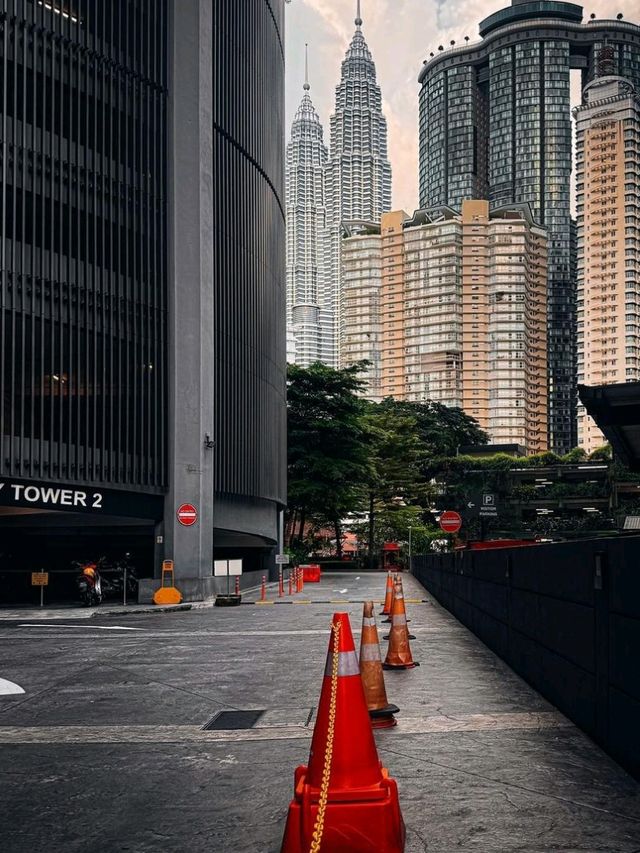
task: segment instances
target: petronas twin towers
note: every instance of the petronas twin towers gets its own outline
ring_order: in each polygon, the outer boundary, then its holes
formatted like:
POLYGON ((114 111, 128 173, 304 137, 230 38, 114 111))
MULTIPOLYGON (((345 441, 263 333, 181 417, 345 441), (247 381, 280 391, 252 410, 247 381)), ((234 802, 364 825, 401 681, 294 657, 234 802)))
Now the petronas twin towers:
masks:
POLYGON ((335 111, 330 120, 330 147, 328 152, 323 140, 323 129, 310 97, 310 85, 306 74, 303 96, 293 121, 286 159, 287 215, 287 321, 295 348, 288 358, 303 367, 318 361, 338 367, 339 355, 338 335, 340 304, 340 252, 342 223, 360 220, 378 222, 383 212, 391 209, 391 167, 387 157, 387 126, 382 110, 381 93, 372 56, 363 36, 359 1, 354 34, 342 64, 340 81, 336 87, 335 111))

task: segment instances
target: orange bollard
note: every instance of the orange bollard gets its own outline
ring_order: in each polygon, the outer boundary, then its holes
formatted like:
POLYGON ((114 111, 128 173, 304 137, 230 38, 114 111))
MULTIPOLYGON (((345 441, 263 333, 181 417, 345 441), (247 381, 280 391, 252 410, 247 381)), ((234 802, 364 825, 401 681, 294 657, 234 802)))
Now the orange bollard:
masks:
POLYGON ((289 570, 288 577, 288 595, 292 595, 292 570, 289 570))
POLYGON ((399 712, 399 708, 389 703, 387 698, 375 619, 373 613, 374 605, 372 601, 364 603, 359 663, 360 671, 367 705, 373 728, 388 728, 398 724, 393 715, 399 712))
POLYGON ((281 567, 279 569, 279 580, 278 593, 278 597, 282 597, 284 594, 284 590, 283 571, 281 567))
POLYGON ((405 846, 405 828, 399 804, 397 785, 379 760, 367 709, 348 614, 335 612, 317 716, 312 739, 308 766, 299 766, 294 773, 294 796, 289 808, 281 853, 304 853, 322 851, 329 853, 403 853, 405 846))
POLYGON ((403 593, 401 585, 398 580, 395 585, 394 606, 392 617, 392 625, 389 636, 389 643, 387 655, 383 665, 384 669, 412 668, 420 664, 413 661, 409 640, 409 634, 407 624, 403 593))
POLYGON ((261 595, 260 600, 262 601, 266 601, 266 576, 262 575, 261 595))

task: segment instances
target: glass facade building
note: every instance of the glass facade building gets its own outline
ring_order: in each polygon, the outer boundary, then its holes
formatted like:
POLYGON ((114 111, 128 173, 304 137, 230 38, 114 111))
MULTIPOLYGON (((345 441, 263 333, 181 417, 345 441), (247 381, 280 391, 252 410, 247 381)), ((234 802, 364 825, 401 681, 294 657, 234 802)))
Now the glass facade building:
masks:
POLYGON ((570 100, 570 75, 572 68, 581 71, 583 86, 593 77, 605 45, 613 57, 614 72, 640 84, 640 27, 624 20, 592 20, 583 24, 583 8, 573 3, 513 1, 512 6, 495 13, 480 24, 481 41, 440 52, 424 65, 420 77, 420 206, 448 204, 458 209, 466 198, 488 198, 493 206, 528 202, 535 220, 546 227, 548 234, 548 307, 549 413, 550 447, 564 452, 576 445, 576 306, 575 257, 572 252, 570 181, 572 166, 570 100), (467 85, 457 86, 462 78, 467 85))
POLYGON ((285 502, 285 238, 283 144, 284 106, 283 0, 108 0, 3 1, 0 5, 0 374, 0 522, 4 542, 18 531, 43 543, 53 528, 95 532, 95 549, 121 535, 125 518, 144 538, 150 576, 164 558, 173 558, 185 598, 201 598, 214 590, 212 562, 215 523, 216 547, 246 549, 247 564, 264 571, 261 559, 275 545, 278 509, 285 502), (175 512, 183 501, 196 505, 199 518, 191 530, 179 524, 175 512))

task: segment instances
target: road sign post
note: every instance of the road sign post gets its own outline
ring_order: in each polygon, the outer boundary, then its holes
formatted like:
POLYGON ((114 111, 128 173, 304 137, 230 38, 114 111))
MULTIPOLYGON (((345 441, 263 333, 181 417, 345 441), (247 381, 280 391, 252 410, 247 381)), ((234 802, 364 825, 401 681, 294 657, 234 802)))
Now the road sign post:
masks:
POLYGON ((44 596, 44 587, 48 585, 49 579, 49 572, 31 572, 31 586, 40 586, 40 607, 43 608, 44 596))

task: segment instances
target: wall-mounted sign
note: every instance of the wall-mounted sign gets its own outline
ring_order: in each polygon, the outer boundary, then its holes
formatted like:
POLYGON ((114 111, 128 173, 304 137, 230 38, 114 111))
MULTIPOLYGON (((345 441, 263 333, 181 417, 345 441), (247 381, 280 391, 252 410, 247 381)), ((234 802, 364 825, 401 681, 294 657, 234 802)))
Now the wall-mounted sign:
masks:
POLYGON ((198 514, 196 507, 191 504, 185 503, 180 506, 177 511, 177 518, 180 523, 185 526, 192 526, 197 522, 198 514))
POLYGON ((19 507, 107 516, 116 516, 158 520, 162 518, 164 499, 162 495, 73 484, 42 481, 0 478, 0 507, 19 507))

